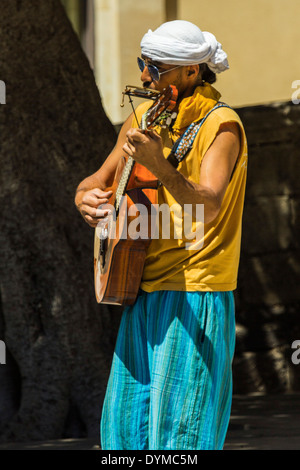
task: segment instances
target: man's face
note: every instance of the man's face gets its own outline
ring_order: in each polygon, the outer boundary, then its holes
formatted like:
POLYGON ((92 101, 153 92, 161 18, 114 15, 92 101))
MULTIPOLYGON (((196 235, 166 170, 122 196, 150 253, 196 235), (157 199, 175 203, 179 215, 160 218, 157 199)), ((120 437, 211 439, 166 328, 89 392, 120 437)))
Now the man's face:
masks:
POLYGON ((170 85, 174 85, 178 90, 179 94, 182 88, 182 74, 183 68, 182 66, 170 65, 163 64, 152 60, 144 56, 141 56, 145 64, 145 68, 142 72, 141 79, 144 88, 151 88, 156 90, 161 91, 166 87, 170 85), (156 67, 159 73, 159 77, 154 77, 153 71, 151 71, 151 66, 149 70, 147 65, 156 67))

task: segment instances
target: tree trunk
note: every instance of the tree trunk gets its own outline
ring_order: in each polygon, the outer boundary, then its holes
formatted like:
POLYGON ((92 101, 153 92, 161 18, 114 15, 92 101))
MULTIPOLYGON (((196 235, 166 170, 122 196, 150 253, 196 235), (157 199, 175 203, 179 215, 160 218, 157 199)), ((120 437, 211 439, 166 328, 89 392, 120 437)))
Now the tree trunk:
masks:
POLYGON ((0 27, 0 79, 6 83, 6 104, 0 106, 0 163, 1 167, 0 182, 1 220, 0 235, 0 280, 1 286, 0 339, 6 343, 7 364, 0 366, 0 437, 1 441, 16 440, 40 440, 67 437, 98 436, 101 409, 120 313, 119 309, 100 306, 96 303, 93 285, 93 230, 86 225, 74 206, 74 195, 77 184, 86 176, 96 170, 114 145, 115 133, 103 110, 92 71, 59 1, 55 0, 11 0, 1 4, 0 27))

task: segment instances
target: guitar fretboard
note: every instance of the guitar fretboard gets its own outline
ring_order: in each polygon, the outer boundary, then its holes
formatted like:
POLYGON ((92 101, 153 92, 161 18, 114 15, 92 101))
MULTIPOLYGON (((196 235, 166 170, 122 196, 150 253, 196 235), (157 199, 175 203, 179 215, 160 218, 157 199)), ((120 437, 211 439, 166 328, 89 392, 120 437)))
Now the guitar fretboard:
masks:
MULTIPOLYGON (((128 159, 125 166, 120 179, 117 190, 116 189, 115 208, 117 212, 118 212, 122 196, 124 196, 126 189, 127 184, 135 161, 132 157, 128 157, 128 159)), ((147 115, 147 111, 142 117, 140 129, 146 129, 146 121, 147 115)))
POLYGON ((134 163, 133 157, 129 157, 127 161, 123 171, 116 191, 115 206, 116 211, 120 210, 119 209, 120 204, 122 196, 124 196, 126 188, 134 163))

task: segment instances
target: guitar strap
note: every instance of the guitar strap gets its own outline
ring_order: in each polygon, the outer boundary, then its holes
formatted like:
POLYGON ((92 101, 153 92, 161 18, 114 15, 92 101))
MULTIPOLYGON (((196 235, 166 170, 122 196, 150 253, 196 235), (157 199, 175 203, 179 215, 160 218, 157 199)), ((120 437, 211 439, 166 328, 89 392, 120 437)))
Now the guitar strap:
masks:
POLYGON ((175 142, 169 155, 167 158, 170 163, 176 168, 177 168, 179 164, 186 156, 191 149, 192 149, 195 138, 198 132, 210 114, 215 110, 221 107, 231 108, 230 106, 222 102, 218 102, 218 104, 211 109, 201 120, 196 121, 192 123, 179 139, 175 142))

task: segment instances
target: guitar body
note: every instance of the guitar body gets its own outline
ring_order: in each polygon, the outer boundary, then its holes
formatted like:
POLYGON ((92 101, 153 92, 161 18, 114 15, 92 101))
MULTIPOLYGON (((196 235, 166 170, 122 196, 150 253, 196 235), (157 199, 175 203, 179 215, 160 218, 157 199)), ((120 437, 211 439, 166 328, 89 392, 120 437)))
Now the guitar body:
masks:
MULTIPOLYGON (((155 176, 143 166, 124 156, 117 168, 113 186, 106 189, 112 189, 113 195, 108 202, 112 213, 100 222, 95 230, 94 243, 94 284, 97 303, 120 305, 132 305, 135 301, 140 287, 147 250, 151 241, 151 206, 157 203, 157 190, 159 182, 155 176), (139 203, 144 208, 139 212, 139 203)), ((168 104, 170 108, 175 105, 177 94, 175 100, 168 104)))
MULTIPOLYGON (((123 197, 120 205, 118 218, 114 212, 108 219, 104 226, 108 236, 103 240, 103 227, 97 227, 95 231, 94 246, 94 271, 95 291, 97 302, 119 305, 130 305, 134 303, 138 292, 142 276, 147 249, 151 241, 150 235, 151 231, 151 205, 157 203, 157 190, 158 180, 144 167, 136 163, 135 164, 127 186, 127 194, 123 197), (129 225, 135 221, 139 227, 140 235, 136 233, 137 238, 133 239, 128 235, 129 225), (142 204, 147 210, 147 215, 139 212, 136 204, 142 204)), ((121 165, 119 165, 114 183, 111 189, 114 191, 119 182, 120 166, 124 166, 124 161, 121 161, 121 165)), ((115 191, 109 203, 114 207, 115 199, 115 191)))

